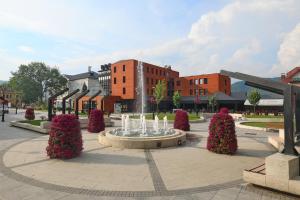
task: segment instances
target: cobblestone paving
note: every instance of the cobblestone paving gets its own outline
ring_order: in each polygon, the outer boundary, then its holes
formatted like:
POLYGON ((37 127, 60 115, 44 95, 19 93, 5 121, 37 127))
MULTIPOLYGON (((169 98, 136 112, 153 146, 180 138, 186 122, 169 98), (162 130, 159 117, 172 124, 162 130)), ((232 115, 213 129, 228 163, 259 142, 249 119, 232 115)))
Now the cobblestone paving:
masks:
MULTIPOLYGON (((21 118, 23 113, 20 115, 6 115, 6 122, 0 124, 0 200, 5 199, 61 199, 65 200, 70 199, 118 199, 163 199, 167 200, 172 199, 210 199, 215 200, 222 199, 252 199, 300 199, 300 198, 295 196, 254 186, 250 184, 246 184, 241 180, 234 181, 223 184, 185 189, 172 190, 168 190, 166 186, 151 152, 147 150, 144 151, 145 156, 154 186, 155 191, 113 191, 115 190, 108 191, 81 189, 70 187, 60 186, 39 181, 30 177, 26 177, 14 172, 13 170, 5 166, 3 162, 3 155, 10 147, 17 144, 41 136, 38 134, 19 129, 13 128, 8 126, 8 121, 17 117, 21 118)), ((273 133, 267 133, 255 132, 243 129, 238 129, 237 132, 238 137, 250 138, 258 142, 263 143, 267 142, 267 135, 273 133)), ((192 124, 192 131, 200 135, 207 135, 207 129, 208 123, 202 124, 192 124)), ((187 145, 192 146, 193 141, 187 145)))

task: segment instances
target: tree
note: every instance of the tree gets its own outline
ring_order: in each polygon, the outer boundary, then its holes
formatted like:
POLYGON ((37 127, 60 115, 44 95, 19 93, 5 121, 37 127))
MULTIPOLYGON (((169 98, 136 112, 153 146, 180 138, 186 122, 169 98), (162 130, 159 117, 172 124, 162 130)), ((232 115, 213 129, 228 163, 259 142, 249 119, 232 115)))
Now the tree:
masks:
POLYGON ((213 95, 208 98, 209 105, 212 109, 212 112, 214 112, 214 109, 217 104, 217 102, 216 95, 213 95))
POLYGON ((247 98, 251 105, 253 105, 254 111, 255 114, 256 108, 256 107, 258 104, 261 98, 261 95, 258 90, 255 89, 253 90, 252 91, 248 93, 247 98))
POLYGON ((10 80, 10 84, 14 90, 20 91, 23 93, 22 100, 26 103, 32 103, 38 100, 43 101, 43 100, 48 92, 51 95, 62 89, 62 88, 66 86, 67 80, 62 76, 57 68, 52 68, 40 62, 32 62, 27 65, 20 65, 17 72, 12 72, 12 76, 10 80))
POLYGON ((175 91, 173 95, 173 103, 176 108, 179 108, 180 106, 181 95, 180 94, 178 91, 175 91))
POLYGON ((161 101, 165 98, 166 92, 166 83, 163 79, 163 81, 159 80, 154 89, 154 93, 153 95, 155 99, 157 112, 159 111, 159 105, 161 101))

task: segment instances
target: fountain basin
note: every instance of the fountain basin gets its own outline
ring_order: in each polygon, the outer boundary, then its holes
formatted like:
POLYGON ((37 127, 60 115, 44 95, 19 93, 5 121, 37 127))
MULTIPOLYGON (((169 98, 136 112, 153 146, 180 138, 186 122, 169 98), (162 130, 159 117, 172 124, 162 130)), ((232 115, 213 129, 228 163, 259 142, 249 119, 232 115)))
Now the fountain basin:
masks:
POLYGON ((100 144, 107 146, 111 146, 115 148, 139 149, 150 149, 163 148, 183 145, 186 141, 186 133, 183 131, 176 129, 174 129, 174 133, 166 135, 158 136, 153 136, 149 137, 145 136, 120 136, 113 134, 113 131, 105 131, 101 132, 98 136, 98 140, 100 144))

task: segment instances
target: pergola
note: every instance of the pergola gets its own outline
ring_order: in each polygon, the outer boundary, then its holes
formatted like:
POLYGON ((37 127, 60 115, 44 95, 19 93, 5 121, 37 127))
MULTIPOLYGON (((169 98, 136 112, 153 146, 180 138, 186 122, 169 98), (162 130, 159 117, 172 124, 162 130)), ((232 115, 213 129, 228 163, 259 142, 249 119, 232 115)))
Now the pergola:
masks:
POLYGON ((264 90, 283 95, 284 97, 284 130, 285 132, 283 153, 289 155, 299 155, 296 149, 295 150, 295 145, 300 144, 300 87, 280 82, 277 82, 272 80, 259 77, 236 72, 232 72, 224 70, 221 70, 220 73, 229 77, 245 81, 246 85, 264 90))

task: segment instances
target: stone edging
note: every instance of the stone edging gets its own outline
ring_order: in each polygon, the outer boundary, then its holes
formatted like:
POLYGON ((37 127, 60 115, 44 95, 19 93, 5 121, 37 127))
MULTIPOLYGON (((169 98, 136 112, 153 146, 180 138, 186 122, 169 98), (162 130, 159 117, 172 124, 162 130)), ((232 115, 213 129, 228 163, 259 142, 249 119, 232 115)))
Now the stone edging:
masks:
POLYGON ((241 123, 248 122, 257 122, 255 121, 238 121, 240 122, 235 122, 235 126, 239 128, 248 129, 261 131, 270 132, 279 132, 279 129, 264 128, 258 127, 249 126, 241 124, 241 123))
POLYGON ((11 121, 10 124, 10 126, 12 126, 25 129, 40 133, 44 134, 48 134, 48 130, 46 129, 44 129, 39 126, 35 126, 27 123, 23 123, 16 121, 11 121))
MULTIPOLYGON (((246 182, 241 179, 232 181, 220 184, 204 186, 202 187, 189 188, 185 189, 169 190, 163 187, 162 190, 148 191, 122 191, 104 190, 100 190, 84 189, 80 188, 57 185, 40 181, 26 176, 24 176, 15 172, 10 168, 6 166, 3 161, 4 154, 11 148, 17 145, 27 141, 32 140, 33 139, 27 139, 29 140, 24 140, 16 143, 6 148, 0 152, 0 170, 4 175, 17 181, 19 181, 29 185, 46 189, 74 194, 78 194, 98 196, 126 197, 142 197, 165 196, 173 196, 198 193, 204 192, 215 191, 222 189, 226 189, 238 186, 246 182)), ((155 162, 150 154, 152 153, 145 151, 147 162, 149 165, 149 170, 152 170, 151 175, 155 177, 154 184, 160 185, 162 180, 160 180, 155 167, 155 162), (156 178, 158 182, 155 182, 156 178)))

